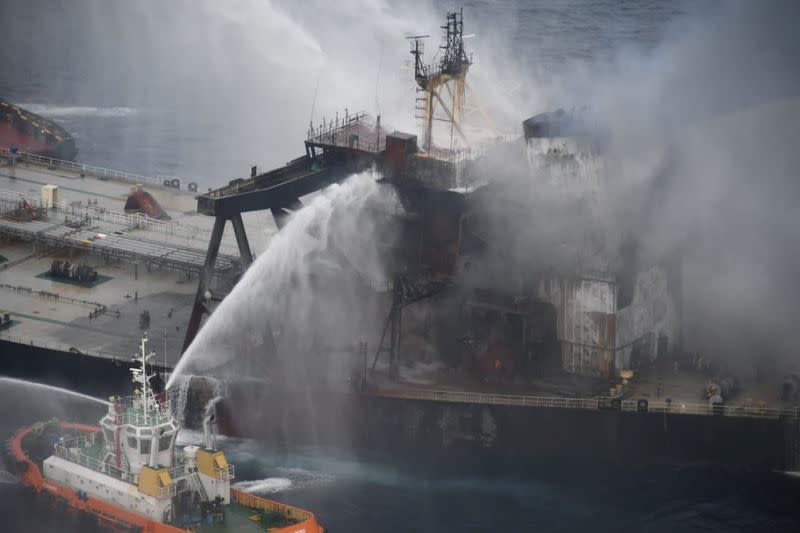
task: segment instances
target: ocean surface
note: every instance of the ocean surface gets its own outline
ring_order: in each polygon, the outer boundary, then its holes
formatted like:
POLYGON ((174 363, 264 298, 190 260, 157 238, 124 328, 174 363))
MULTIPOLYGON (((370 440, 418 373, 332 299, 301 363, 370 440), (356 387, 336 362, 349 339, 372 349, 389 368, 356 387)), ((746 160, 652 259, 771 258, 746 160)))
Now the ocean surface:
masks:
MULTIPOLYGON (((6 0, 0 4, 0 67, 0 95, 35 112, 57 120, 78 139, 79 161, 147 175, 175 175, 213 187, 248 173, 251 162, 269 169, 301 154, 309 120, 331 119, 346 108, 383 114, 383 123, 401 129, 414 128, 414 84, 405 34, 428 33, 428 60, 438 45, 443 11, 457 7, 453 2, 410 2, 391 8, 380 0, 353 0, 331 3, 316 0, 299 6, 292 2, 243 0, 231 4, 190 0, 124 2, 120 0, 77 0, 66 3, 43 0, 6 0)), ((544 97, 538 90, 578 66, 609 64, 621 49, 652 50, 669 24, 683 13, 683 8, 667 1, 562 0, 555 2, 465 2, 465 32, 474 63, 470 77, 486 107, 508 115, 508 127, 519 129, 522 120, 551 106, 580 104, 544 97)))
MULTIPOLYGON (((61 122, 77 139, 82 162, 150 175, 176 175, 211 187, 245 174, 253 162, 268 168, 302 154, 307 124, 347 108, 379 112, 397 128, 413 128, 413 80, 407 67, 406 33, 430 32, 433 36, 429 51, 436 48, 441 11, 455 6, 451 1, 393 6, 379 1, 305 2, 259 2, 75 0, 68 2, 6 0, 0 4, 0 96, 61 122)), ((290 455, 276 455, 252 441, 226 440, 225 445, 243 488, 313 510, 330 532, 489 531, 573 532, 800 531, 799 485, 776 473, 752 473, 700 465, 635 467, 595 464, 590 456, 580 463, 554 464, 512 475, 474 476, 466 464, 461 475, 416 474, 397 468, 387 456, 359 462, 306 448, 290 455)), ((646 54, 679 29, 684 18, 697 15, 697 6, 666 1, 520 1, 512 2, 465 1, 465 33, 476 33, 466 42, 475 52, 473 71, 487 103, 512 124, 557 104, 558 89, 576 72, 611 69, 623 54, 646 54)), ((22 490, 5 468, 0 468, 0 529, 10 533, 54 530, 50 519, 30 515, 22 490)), ((16 426, 63 413, 63 403, 0 388, 0 437, 7 438, 16 426)), ((92 421, 92 411, 82 406, 80 416, 92 421)), ((57 524, 58 531, 79 531, 68 524, 57 524)))
MULTIPOLYGON (((274 452, 255 441, 221 437, 218 442, 236 468, 236 488, 312 510, 328 531, 369 532, 513 531, 548 532, 700 532, 796 532, 800 514, 796 504, 797 482, 776 473, 752 473, 700 465, 612 465, 594 461, 590 456, 579 461, 548 463, 519 472, 491 476, 470 474, 478 466, 465 464, 462 473, 417 472, 394 465, 390 457, 377 454, 357 461, 346 453, 336 455, 313 448, 300 448, 288 454, 274 452)), ((101 416, 104 408, 53 393, 29 392, 18 386, 0 391, 0 400, 20 402, 15 414, 4 414, 0 435, 5 441, 12 433, 11 428, 53 415, 89 422, 101 416), (35 393, 38 405, 27 409, 23 403, 35 393)), ((69 533, 88 533, 85 527, 33 510, 27 494, 4 465, 0 467, 0 518, 7 533, 54 531, 69 533)), ((179 435, 179 445, 200 443, 201 433, 190 430, 179 435)))

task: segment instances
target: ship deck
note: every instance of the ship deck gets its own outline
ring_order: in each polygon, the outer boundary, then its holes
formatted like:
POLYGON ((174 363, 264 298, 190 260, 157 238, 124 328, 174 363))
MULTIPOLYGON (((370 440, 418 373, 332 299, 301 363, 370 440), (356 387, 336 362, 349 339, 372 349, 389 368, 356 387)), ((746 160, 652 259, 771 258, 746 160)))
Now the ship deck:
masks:
POLYGON ((263 532, 286 527, 299 522, 297 521, 290 521, 278 513, 265 513, 254 510, 236 503, 232 503, 225 507, 225 521, 211 524, 198 524, 194 526, 194 530, 199 533, 216 533, 263 532))
MULTIPOLYGON (((167 222, 147 220, 145 224, 132 223, 132 217, 124 214, 124 204, 134 184, 111 179, 102 179, 64 169, 54 169, 28 162, 18 162, 13 168, 0 159, 0 214, 0 254, 0 314, 9 312, 12 323, 0 330, 0 338, 14 342, 108 358, 128 358, 143 331, 138 325, 142 311, 149 312, 151 346, 168 366, 178 361, 197 286, 197 275, 203 264, 214 219, 197 213, 194 193, 143 182, 142 188, 153 195, 172 219, 167 222), (87 263, 99 272, 98 282, 83 284, 50 278, 46 274, 55 259, 87 263), (33 205, 40 201, 43 184, 59 187, 59 209, 44 209, 45 218, 27 221, 10 215, 23 198, 33 205), (72 227, 89 213, 90 222, 80 227, 72 227)), ((277 229, 269 213, 246 213, 243 218, 253 253, 260 252, 277 229)), ((239 251, 232 231, 225 231, 217 264, 217 271, 237 269, 239 251)))
MULTIPOLYGON (((388 365, 384 357, 371 373, 369 394, 386 397, 460 403, 530 407, 601 409, 609 406, 612 399, 619 399, 621 410, 636 411, 639 400, 647 400, 650 410, 663 410, 678 414, 710 415, 716 413, 703 394, 709 379, 700 372, 691 368, 656 370, 637 375, 624 386, 621 394, 611 396, 609 384, 620 380, 579 376, 566 374, 525 380, 510 380, 454 372, 440 364, 400 363, 398 380, 390 380, 388 365)), ((725 414, 732 416, 775 418, 787 413, 797 417, 800 412, 800 401, 783 399, 781 393, 781 376, 777 375, 764 379, 740 374, 735 389, 726 400, 725 414)))
MULTIPOLYGON (((156 224, 133 228, 113 213, 122 213, 131 183, 87 177, 63 169, 53 170, 33 164, 19 163, 13 168, 0 165, 0 208, 14 205, 21 196, 32 199, 38 197, 44 184, 58 185, 62 202, 70 206, 67 210, 48 210, 47 219, 26 221, 0 216, 0 314, 8 312, 13 322, 0 330, 0 339, 25 344, 113 359, 128 359, 143 331, 139 322, 142 311, 149 311, 151 346, 165 366, 174 365, 179 359, 197 285, 197 265, 203 260, 214 218, 198 214, 193 193, 143 183, 172 218, 172 224, 156 224), (46 277, 53 259, 86 262, 97 269, 101 279, 89 286, 46 277), (79 210, 91 203, 92 209, 108 211, 93 218, 90 226, 77 231, 64 225, 72 209, 79 210), (87 238, 96 233, 106 234, 107 238, 93 241, 87 238)), ((530 380, 524 383, 482 379, 457 374, 445 368, 421 365, 401 366, 401 383, 390 381, 382 360, 373 379, 377 394, 412 397, 429 395, 432 390, 443 398, 467 393, 479 398, 513 396, 510 401, 519 403, 523 397, 570 399, 584 399, 608 396, 609 381, 564 378, 530 380)), ((708 405, 701 393, 707 380, 698 373, 682 369, 678 373, 663 372, 657 376, 637 376, 627 387, 623 399, 644 399, 656 403, 668 400, 677 404, 708 405)), ((777 409, 798 407, 798 401, 786 402, 780 396, 780 375, 764 382, 740 378, 732 403, 777 409)), ((253 251, 259 253, 276 230, 272 217, 264 212, 250 212, 243 217, 253 251)), ((224 269, 234 264, 238 249, 231 231, 225 231, 220 252, 224 269)))

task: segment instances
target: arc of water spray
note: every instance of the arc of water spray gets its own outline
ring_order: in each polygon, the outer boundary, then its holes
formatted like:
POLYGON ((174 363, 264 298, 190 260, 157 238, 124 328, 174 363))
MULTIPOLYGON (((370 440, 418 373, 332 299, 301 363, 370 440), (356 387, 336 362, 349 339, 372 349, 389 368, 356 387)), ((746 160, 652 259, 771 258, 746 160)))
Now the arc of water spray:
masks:
POLYGON ((40 390, 45 390, 53 392, 56 392, 77 398, 92 401, 106 406, 110 405, 110 402, 85 394, 54 386, 36 382, 20 379, 5 377, 0 377, 0 383, 8 383, 14 385, 34 387, 40 390))

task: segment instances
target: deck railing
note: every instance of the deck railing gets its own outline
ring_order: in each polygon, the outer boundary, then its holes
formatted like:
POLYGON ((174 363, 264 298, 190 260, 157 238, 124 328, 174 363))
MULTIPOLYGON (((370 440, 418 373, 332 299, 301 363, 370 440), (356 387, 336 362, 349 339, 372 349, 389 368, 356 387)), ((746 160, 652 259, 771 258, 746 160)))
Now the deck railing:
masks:
MULTIPOLYGON (((84 349, 79 349, 71 345, 42 340, 41 337, 23 336, 13 336, 0 332, 0 340, 22 345, 51 350, 71 353, 77 356, 85 356, 102 358, 127 363, 131 362, 131 357, 128 355, 119 356, 117 353, 98 350, 84 349)), ((175 366, 171 363, 167 363, 165 368, 163 361, 152 365, 154 368, 171 371, 175 366)), ((13 318, 14 314, 12 311, 11 315, 13 318)))
POLYGON ((613 398, 604 396, 588 398, 549 397, 457 391, 416 389, 373 391, 371 395, 383 397, 444 402, 527 407, 557 408, 591 410, 617 410, 625 412, 643 412, 708 416, 721 416, 772 419, 788 418, 795 419, 800 418, 800 407, 786 408, 761 407, 739 404, 717 404, 689 403, 646 400, 613 398))
POLYGON ((296 520, 299 522, 315 518, 313 514, 304 510, 284 504, 273 501, 235 489, 231 489, 231 497, 232 501, 250 509, 281 514, 289 518, 296 520))
POLYGON ((98 472, 102 472, 118 479, 125 481, 129 481, 126 471, 112 464, 106 463, 83 451, 83 449, 92 445, 84 436, 78 436, 59 443, 55 445, 55 456, 70 462, 84 466, 98 472))
POLYGON ((204 243, 210 238, 210 230, 176 221, 164 221, 152 218, 143 213, 123 213, 95 206, 79 205, 73 205, 64 201, 56 203, 49 210, 39 194, 23 193, 0 188, 0 214, 8 214, 14 210, 23 199, 34 209, 41 210, 54 211, 76 221, 86 220, 89 226, 94 225, 95 221, 101 221, 113 224, 128 229, 139 229, 155 231, 165 235, 193 239, 200 237, 204 243))
POLYGON ((155 185, 163 186, 163 177, 158 177, 146 176, 102 167, 58 159, 25 152, 18 152, 11 154, 8 147, 0 146, 0 156, 5 157, 12 157, 16 156, 17 160, 31 162, 47 166, 49 168, 56 168, 74 172, 92 175, 97 177, 115 179, 135 183, 147 183, 155 185))

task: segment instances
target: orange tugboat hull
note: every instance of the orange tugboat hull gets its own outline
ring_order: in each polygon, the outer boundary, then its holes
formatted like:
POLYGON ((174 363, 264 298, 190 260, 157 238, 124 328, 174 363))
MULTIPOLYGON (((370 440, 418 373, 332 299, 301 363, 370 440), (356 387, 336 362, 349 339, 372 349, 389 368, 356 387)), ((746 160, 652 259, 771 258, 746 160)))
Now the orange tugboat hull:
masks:
MULTIPOLYGON (((77 511, 91 514, 100 526, 111 531, 127 532, 136 531, 143 533, 185 533, 186 530, 173 525, 165 524, 96 498, 88 497, 80 498, 74 489, 45 478, 36 462, 27 455, 22 442, 33 430, 33 425, 19 430, 9 442, 9 450, 16 463, 18 475, 23 484, 33 489, 36 493, 65 503, 71 508, 77 511)), ((280 509, 296 516, 307 517, 300 522, 288 527, 270 530, 271 533, 323 533, 324 529, 319 524, 312 513, 254 495, 231 489, 231 498, 234 502, 254 510, 273 510, 280 509)), ((98 427, 79 424, 61 422, 61 429, 83 432, 99 432, 98 427)))

